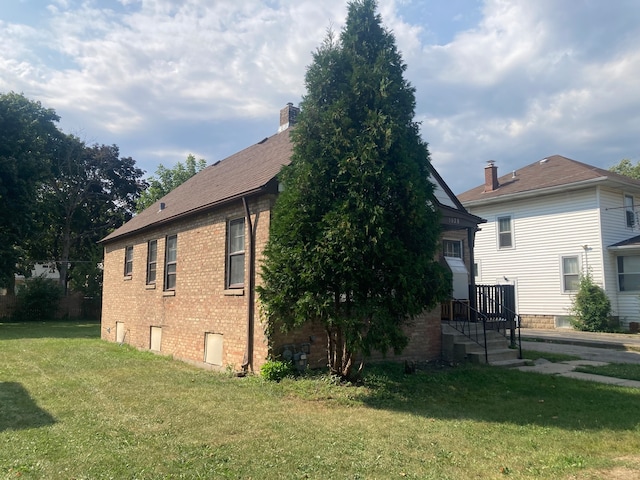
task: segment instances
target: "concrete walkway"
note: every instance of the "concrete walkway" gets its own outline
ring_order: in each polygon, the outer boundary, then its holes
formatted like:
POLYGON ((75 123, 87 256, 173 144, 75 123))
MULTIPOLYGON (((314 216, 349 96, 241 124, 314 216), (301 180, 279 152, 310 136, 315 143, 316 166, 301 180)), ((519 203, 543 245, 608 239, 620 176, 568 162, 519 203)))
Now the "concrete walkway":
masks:
POLYGON ((522 349, 544 353, 558 353, 579 357, 581 360, 552 363, 544 359, 544 354, 530 366, 517 367, 522 371, 528 371, 556 375, 590 381, 627 387, 640 388, 640 381, 629 380, 584 373, 574 371, 576 367, 584 365, 600 366, 610 363, 627 363, 640 364, 640 335, 581 332, 570 329, 541 330, 533 329, 522 329, 522 349))

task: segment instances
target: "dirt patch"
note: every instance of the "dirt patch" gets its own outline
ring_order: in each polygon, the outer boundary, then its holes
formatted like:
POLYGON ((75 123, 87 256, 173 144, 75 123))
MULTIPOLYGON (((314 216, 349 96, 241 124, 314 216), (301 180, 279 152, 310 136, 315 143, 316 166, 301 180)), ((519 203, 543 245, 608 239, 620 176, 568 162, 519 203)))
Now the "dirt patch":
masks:
POLYGON ((640 478, 640 455, 630 456, 619 457, 613 460, 623 465, 614 466, 610 469, 592 470, 584 472, 576 476, 569 477, 572 479, 579 480, 593 480, 597 479, 618 480, 636 480, 640 478))

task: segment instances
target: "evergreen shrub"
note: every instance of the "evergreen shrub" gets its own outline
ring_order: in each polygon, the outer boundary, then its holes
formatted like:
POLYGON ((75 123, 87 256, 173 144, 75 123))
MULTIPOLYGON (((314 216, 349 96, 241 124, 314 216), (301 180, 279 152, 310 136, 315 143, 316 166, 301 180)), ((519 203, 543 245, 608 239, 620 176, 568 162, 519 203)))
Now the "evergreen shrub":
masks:
POLYGON ((45 321, 55 319, 59 304, 63 294, 61 287, 53 280, 41 277, 34 277, 26 280, 25 285, 20 288, 16 295, 16 308, 12 316, 14 321, 45 321))
POLYGON ((611 304, 609 299, 604 291, 601 287, 594 283, 591 276, 588 274, 581 277, 578 292, 572 301, 572 307, 571 312, 573 317, 571 321, 572 326, 577 329, 582 331, 601 332, 609 331, 609 326, 611 314, 611 304))

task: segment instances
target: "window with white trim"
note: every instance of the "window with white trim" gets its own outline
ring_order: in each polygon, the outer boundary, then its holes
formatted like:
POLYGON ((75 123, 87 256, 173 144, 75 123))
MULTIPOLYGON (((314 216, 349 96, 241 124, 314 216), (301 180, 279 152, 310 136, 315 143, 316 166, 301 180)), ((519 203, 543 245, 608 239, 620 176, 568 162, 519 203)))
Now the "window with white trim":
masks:
POLYGON ((164 290, 175 290, 176 284, 177 262, 177 235, 170 236, 167 236, 165 246, 164 290))
POLYGON ((498 244, 499 248, 513 248, 513 233, 512 220, 511 216, 497 217, 498 237, 498 244))
POLYGON ((462 246, 462 242, 458 240, 446 240, 446 238, 443 242, 443 253, 445 257, 463 258, 462 246))
POLYGON ((618 281, 619 291, 623 292, 628 291, 640 291, 640 255, 631 255, 629 256, 621 256, 617 257, 618 281))
POLYGON ((634 197, 631 195, 625 195, 624 198, 625 216, 626 222, 626 226, 630 228, 634 228, 635 224, 634 197))
POLYGON ((126 246, 125 248, 125 252, 124 275, 126 276, 130 276, 132 275, 133 265, 133 246, 126 246))
POLYGON ((562 258, 562 270, 563 292, 574 292, 579 290, 580 277, 579 256, 567 256, 562 258))
POLYGON ((245 263, 245 221, 244 217, 228 221, 227 230, 227 236, 228 240, 227 245, 226 284, 226 288, 242 288, 244 285, 245 263))

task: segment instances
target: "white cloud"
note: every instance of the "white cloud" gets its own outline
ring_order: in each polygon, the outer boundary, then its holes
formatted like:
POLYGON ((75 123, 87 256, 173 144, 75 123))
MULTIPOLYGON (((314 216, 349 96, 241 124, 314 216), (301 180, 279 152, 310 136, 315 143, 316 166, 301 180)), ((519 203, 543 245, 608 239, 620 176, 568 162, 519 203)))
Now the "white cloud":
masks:
POLYGON ((418 110, 423 123, 423 134, 431 144, 432 159, 445 178, 450 178, 455 191, 462 191, 482 182, 482 169, 477 166, 474 183, 455 174, 463 164, 481 165, 484 160, 495 159, 505 172, 521 167, 547 155, 558 153, 606 168, 628 155, 638 154, 638 144, 615 145, 616 141, 629 137, 625 132, 640 128, 640 91, 633 87, 640 70, 640 58, 636 46, 640 40, 640 29, 627 18, 637 16, 638 8, 630 3, 605 4, 600 2, 512 1, 492 0, 485 3, 483 19, 475 29, 459 33, 450 44, 442 46, 425 45, 419 55, 414 53, 406 62, 419 66, 409 70, 418 85, 418 110))
MULTIPOLYGON (((67 132, 83 131, 92 140, 134 148, 125 155, 140 155, 148 171, 156 158, 169 165, 168 159, 180 152, 195 152, 210 161, 238 150, 277 130, 277 110, 288 101, 297 103, 304 92, 304 75, 312 53, 323 40, 329 27, 339 33, 347 13, 344 0, 184 0, 49 0, 49 6, 32 13, 33 22, 0 19, 0 91, 21 91, 58 111, 67 132)), ((456 193, 481 183, 483 162, 494 158, 502 171, 510 171, 555 152, 606 168, 626 156, 639 157, 637 135, 640 125, 640 92, 635 85, 640 73, 640 28, 637 23, 640 7, 634 0, 603 2, 592 0, 487 0, 483 3, 465 1, 429 2, 395 0, 378 3, 383 20, 395 36, 417 94, 417 115, 437 168, 456 193), (458 173, 467 164, 473 166, 465 176, 458 173)))

